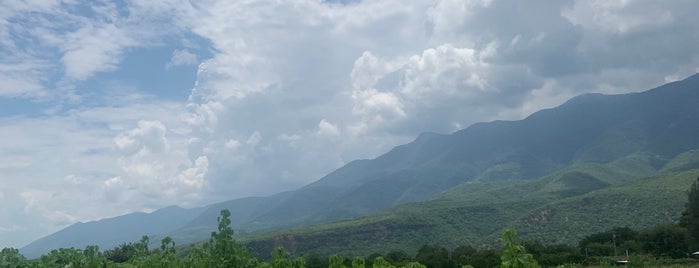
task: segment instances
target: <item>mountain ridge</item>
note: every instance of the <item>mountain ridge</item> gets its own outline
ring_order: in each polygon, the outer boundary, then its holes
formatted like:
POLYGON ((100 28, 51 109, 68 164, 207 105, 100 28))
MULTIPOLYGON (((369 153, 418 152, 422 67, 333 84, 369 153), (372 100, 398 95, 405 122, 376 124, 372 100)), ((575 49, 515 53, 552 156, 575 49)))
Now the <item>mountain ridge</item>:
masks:
POLYGON ((355 218, 372 214, 399 205, 427 200, 465 183, 496 181, 529 181, 551 174, 573 164, 608 163, 639 153, 647 155, 661 164, 679 154, 699 147, 699 140, 692 135, 699 132, 699 106, 693 104, 699 102, 699 74, 683 80, 671 83, 643 92, 614 95, 586 94, 571 99, 557 107, 538 111, 521 120, 477 123, 451 134, 423 133, 410 143, 397 146, 373 160, 356 160, 299 189, 264 197, 237 199, 202 207, 198 214, 175 230, 162 231, 157 236, 170 235, 180 244, 204 240, 216 226, 215 217, 220 209, 228 208, 233 212, 232 223, 240 235, 355 218))

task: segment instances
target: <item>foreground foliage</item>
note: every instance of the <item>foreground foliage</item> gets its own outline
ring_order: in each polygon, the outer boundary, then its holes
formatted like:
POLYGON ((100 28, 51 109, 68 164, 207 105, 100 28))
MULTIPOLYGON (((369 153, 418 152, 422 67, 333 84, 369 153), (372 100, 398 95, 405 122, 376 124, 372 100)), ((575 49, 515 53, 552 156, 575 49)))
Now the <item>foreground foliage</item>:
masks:
MULTIPOLYGON (((97 246, 88 246, 84 249, 64 248, 53 250, 35 260, 28 260, 21 255, 17 249, 7 248, 0 250, 0 268, 11 267, 87 267, 155 267, 170 268, 186 267, 255 268, 312 268, 317 267, 340 268, 421 268, 444 267, 473 267, 472 264, 481 267, 497 266, 497 262, 493 262, 500 254, 491 251, 481 254, 472 247, 460 247, 455 250, 457 260, 452 260, 448 250, 439 246, 423 246, 414 258, 400 251, 390 252, 385 258, 379 254, 372 255, 367 259, 356 257, 349 259, 339 255, 332 255, 325 259, 317 255, 292 258, 284 248, 279 247, 274 249, 268 262, 258 260, 252 256, 248 249, 242 246, 233 239, 234 232, 230 226, 230 211, 223 209, 218 218, 218 231, 212 232, 209 241, 194 247, 185 258, 178 257, 176 244, 169 236, 162 239, 160 248, 149 249, 149 237, 144 235, 139 242, 120 245, 102 253, 97 246)), ((508 230, 502 235, 505 248, 501 267, 539 267, 529 265, 521 266, 521 264, 536 263, 525 249, 516 233, 512 230, 508 230)))

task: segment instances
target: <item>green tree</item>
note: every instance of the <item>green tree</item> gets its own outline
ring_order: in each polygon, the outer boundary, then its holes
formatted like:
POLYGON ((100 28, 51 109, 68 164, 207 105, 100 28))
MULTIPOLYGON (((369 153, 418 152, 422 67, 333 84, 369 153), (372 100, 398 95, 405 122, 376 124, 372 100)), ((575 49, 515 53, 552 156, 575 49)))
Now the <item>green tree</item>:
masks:
POLYGON ((250 257, 247 251, 243 248, 233 239, 234 231, 230 226, 231 222, 230 218, 231 214, 228 209, 223 209, 217 219, 218 221, 218 232, 212 232, 210 241, 204 244, 205 251, 207 251, 210 262, 213 266, 211 267, 244 267, 248 264, 250 257))
POLYGON ((278 247, 273 250, 272 254, 272 258, 271 265, 274 268, 292 268, 293 266, 293 262, 289 259, 289 255, 288 254, 283 247, 278 247))
POLYGON ((418 262, 410 262, 403 266, 401 267, 403 268, 427 268, 426 266, 418 262))
POLYGON ((382 254, 375 252, 373 253, 372 253, 366 257, 366 261, 365 265, 369 267, 373 267, 373 264, 375 260, 379 257, 381 257, 383 258, 382 254))
POLYGON ((102 254, 99 250, 99 247, 95 245, 90 245, 85 248, 82 252, 84 257, 81 260, 81 265, 79 266, 86 267, 100 267, 106 264, 107 260, 102 254))
POLYGON ((352 268, 366 268, 365 263, 365 262, 364 258, 360 257, 354 257, 352 261, 352 268))
POLYGON ((523 246, 521 241, 519 237, 514 229, 507 229, 502 233, 503 251, 501 258, 501 268, 536 268, 540 267, 540 266, 531 254, 526 253, 525 247, 523 246))
POLYGON ((644 250, 657 256, 668 256, 672 258, 679 258, 686 257, 689 247, 689 236, 687 230, 674 223, 665 224, 659 225, 641 234, 644 250))
POLYGON ((415 260, 429 268, 446 268, 454 266, 453 262, 449 259, 449 253, 447 249, 443 247, 434 245, 423 245, 418 251, 415 257, 415 260))
POLYGON ((329 255, 328 261, 329 263, 328 268, 346 268, 346 266, 344 264, 344 260, 345 260, 342 256, 336 255, 331 255, 330 257, 329 255))
POLYGON ((166 255, 170 254, 174 255, 176 253, 176 249, 174 240, 171 237, 167 236, 161 240, 161 244, 160 248, 161 254, 166 255))
POLYGON ((113 248, 104 252, 104 256, 109 260, 116 263, 121 263, 128 262, 135 254, 135 249, 132 243, 123 243, 113 248))
POLYGON ((470 259, 477 251, 474 247, 467 245, 461 245, 453 250, 452 254, 452 258, 457 266, 457 267, 460 266, 468 264, 470 259))
POLYGON ((571 263, 579 263, 583 261, 584 257, 577 248, 562 244, 556 245, 545 245, 535 242, 528 241, 524 243, 526 251, 534 256, 535 260, 543 266, 548 267, 554 267, 571 263))
POLYGON ((296 268, 307 268, 306 260, 302 257, 296 257, 293 261, 293 267, 296 268))
POLYGON ((218 223, 218 232, 212 232, 210 240, 204 243, 201 248, 196 248, 191 251, 185 262, 185 266, 190 267, 217 267, 224 268, 233 267, 237 268, 244 267, 255 267, 259 262, 252 258, 247 250, 236 242, 233 238, 234 231, 230 226, 231 222, 230 218, 231 214, 228 209, 223 209, 217 219, 218 223))
POLYGON ((611 230, 603 232, 592 234, 585 237, 579 242, 581 252, 585 252, 591 256, 610 256, 621 253, 627 249, 631 250, 638 249, 639 232, 627 227, 618 227, 611 230))
POLYGON ((483 250, 480 250, 472 255, 469 261, 469 265, 476 267, 495 267, 499 266, 501 262, 500 258, 501 252, 491 249, 487 249, 483 250))
POLYGON ((411 260, 411 256, 404 252, 405 251, 398 250, 394 250, 396 251, 392 251, 385 255, 385 259, 393 264, 397 266, 400 266, 407 263, 411 260))
POLYGON ((373 260, 373 263, 372 268, 394 268, 396 267, 382 257, 380 255, 373 260))
POLYGON ((51 251, 48 253, 41 256, 39 260, 40 267, 82 267, 83 254, 81 250, 73 248, 60 248, 51 251))
POLYGON ((135 254, 137 257, 146 256, 149 254, 149 250, 148 246, 149 242, 149 237, 145 235, 143 236, 142 236, 141 240, 135 244, 134 245, 135 254))
POLYGON ((318 254, 316 253, 311 253, 305 256, 306 266, 308 268, 327 268, 328 266, 327 258, 322 257, 318 254))
POLYGON ((20 254, 18 249, 12 248, 3 248, 0 252, 0 267, 12 267, 10 268, 19 267, 26 267, 27 263, 26 262, 26 258, 21 254, 20 254))
POLYGON ((685 210, 682 214, 680 225, 688 230, 688 232, 693 241, 695 245, 699 244, 699 178, 691 185, 691 186, 688 192, 688 200, 685 206, 685 210))

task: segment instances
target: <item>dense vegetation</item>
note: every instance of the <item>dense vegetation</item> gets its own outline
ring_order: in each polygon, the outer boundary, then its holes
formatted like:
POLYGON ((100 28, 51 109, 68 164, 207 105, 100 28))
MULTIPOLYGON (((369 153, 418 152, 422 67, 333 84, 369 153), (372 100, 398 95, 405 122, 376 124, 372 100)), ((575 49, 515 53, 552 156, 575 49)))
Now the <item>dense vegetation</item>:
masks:
MULTIPOLYGON (((477 257, 475 249, 467 247, 456 250, 456 261, 447 256, 447 250, 441 247, 425 246, 418 252, 414 259, 401 252, 392 252, 385 257, 378 255, 373 255, 366 259, 359 257, 348 259, 338 255, 331 255, 326 260, 316 255, 292 258, 282 247, 273 249, 271 261, 265 262, 252 257, 248 249, 242 246, 233 239, 233 231, 230 225, 230 211, 222 210, 218 219, 218 232, 212 232, 210 240, 189 250, 188 254, 184 257, 179 256, 173 240, 167 237, 162 240, 160 248, 152 250, 148 249, 149 239, 146 235, 137 243, 123 244, 102 253, 97 246, 88 246, 83 250, 72 248, 62 248, 43 255, 38 260, 26 260, 17 249, 5 248, 0 252, 0 267, 147 267, 197 267, 272 268, 307 268, 317 267, 344 268, 348 267, 357 268, 369 267, 380 268, 402 267, 408 268, 447 267, 471 267, 467 264, 460 265, 457 263, 473 263, 478 265, 491 266, 498 264, 497 254, 487 254, 477 257)), ((500 260, 502 267, 540 267, 531 255, 526 253, 515 231, 509 228, 503 234, 502 240, 504 247, 500 260)))
MULTIPOLYGON (((402 205, 374 215, 356 219, 250 236, 242 237, 240 241, 262 257, 278 246, 283 246, 295 255, 315 252, 322 255, 339 254, 350 256, 366 256, 375 252, 387 252, 400 249, 411 255, 415 255, 422 244, 438 244, 451 249, 464 245, 497 247, 499 236, 504 228, 514 227, 525 240, 539 241, 544 244, 560 244, 575 245, 587 235, 605 231, 621 226, 641 230, 649 229, 659 224, 678 221, 687 200, 685 193, 699 173, 697 169, 685 171, 663 171, 657 175, 644 178, 628 179, 635 176, 633 170, 647 167, 645 158, 639 156, 622 159, 609 164, 594 164, 574 166, 538 180, 520 182, 512 181, 473 183, 452 190, 432 200, 402 205), (583 183, 577 183, 577 178, 594 177, 612 186, 592 191, 583 183), (587 193, 561 197, 563 193, 583 190, 587 193)), ((668 167, 676 166, 677 159, 669 162, 668 167)), ((699 154, 692 153, 695 163, 699 154)))
POLYGON ((699 233, 694 231, 699 222, 699 178, 691 186, 680 223, 665 223, 649 229, 639 231, 623 227, 587 236, 579 242, 579 248, 563 245, 544 245, 533 241, 522 242, 514 229, 505 229, 501 238, 501 249, 488 248, 479 250, 468 245, 463 245, 451 250, 441 246, 433 245, 422 246, 413 257, 402 251, 388 252, 385 256, 377 253, 371 254, 366 258, 360 257, 348 258, 335 254, 325 258, 317 254, 310 254, 293 258, 283 247, 273 249, 269 261, 262 261, 254 257, 249 250, 233 239, 233 230, 230 226, 230 211, 222 210, 218 218, 218 231, 212 232, 209 241, 186 249, 187 254, 179 253, 174 241, 169 237, 162 239, 159 249, 149 249, 149 238, 144 235, 139 242, 120 245, 102 253, 97 246, 88 246, 83 250, 72 248, 63 248, 52 251, 35 260, 27 260, 17 249, 5 248, 0 251, 0 267, 202 267, 305 268, 326 267, 333 268, 362 267, 385 268, 396 267, 417 268, 498 267, 527 268, 531 267, 578 266, 585 264, 603 264, 623 260, 638 266, 657 264, 657 258, 674 259, 687 258, 690 247, 699 245, 699 233))

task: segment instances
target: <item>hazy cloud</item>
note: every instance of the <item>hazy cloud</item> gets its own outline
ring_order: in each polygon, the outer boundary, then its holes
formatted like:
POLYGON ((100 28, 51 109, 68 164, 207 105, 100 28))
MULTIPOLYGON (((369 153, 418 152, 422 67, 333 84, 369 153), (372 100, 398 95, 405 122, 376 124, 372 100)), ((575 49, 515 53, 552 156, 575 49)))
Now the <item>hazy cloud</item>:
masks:
POLYGON ((200 62, 197 55, 192 53, 187 50, 174 50, 172 56, 170 60, 165 67, 170 68, 175 66, 196 65, 200 62))

